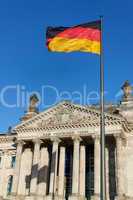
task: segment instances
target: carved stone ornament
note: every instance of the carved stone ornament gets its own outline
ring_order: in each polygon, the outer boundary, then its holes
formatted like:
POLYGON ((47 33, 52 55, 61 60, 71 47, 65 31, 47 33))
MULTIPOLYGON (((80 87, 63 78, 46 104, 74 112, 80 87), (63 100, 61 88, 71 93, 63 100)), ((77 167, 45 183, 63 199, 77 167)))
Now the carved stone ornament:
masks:
MULTIPOLYGON (((45 120, 42 120, 41 123, 38 123, 38 126, 44 127, 49 126, 59 125, 66 124, 75 124, 80 122, 86 118, 86 116, 82 115, 75 111, 72 111, 68 109, 65 109, 63 108, 52 116, 45 120)), ((87 117, 88 119, 88 116, 87 117)))

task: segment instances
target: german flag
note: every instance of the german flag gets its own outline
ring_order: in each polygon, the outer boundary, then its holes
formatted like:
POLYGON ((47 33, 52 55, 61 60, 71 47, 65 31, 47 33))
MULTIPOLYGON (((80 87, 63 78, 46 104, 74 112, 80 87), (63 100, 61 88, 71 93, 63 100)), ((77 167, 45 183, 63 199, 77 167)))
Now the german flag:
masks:
POLYGON ((100 21, 96 21, 83 24, 71 27, 49 27, 47 28, 46 37, 47 46, 49 51, 56 52, 71 52, 75 51, 88 52, 93 53, 100 54, 100 41, 101 25, 101 21, 99 20, 100 21))

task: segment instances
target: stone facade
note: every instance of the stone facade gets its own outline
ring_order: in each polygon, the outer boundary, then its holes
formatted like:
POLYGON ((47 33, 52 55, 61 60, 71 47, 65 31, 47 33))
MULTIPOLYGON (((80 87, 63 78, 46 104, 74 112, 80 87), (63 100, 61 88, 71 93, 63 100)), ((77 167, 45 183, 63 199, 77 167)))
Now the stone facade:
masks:
MULTIPOLYGON (((100 113, 98 107, 83 106, 64 101, 40 113, 34 112, 36 109, 29 110, 27 114, 28 117, 23 117, 20 124, 13 128, 12 132, 6 135, 2 134, 0 136, 0 198, 3 199, 26 200, 76 200, 99 199, 100 195, 100 129, 99 123, 100 113)), ((124 98, 119 106, 114 109, 107 109, 105 114, 106 134, 105 138, 106 142, 105 153, 106 151, 106 182, 107 200, 124 199, 129 199, 133 200, 133 132, 133 125, 132 121, 133 117, 133 99, 128 91, 128 95, 124 94, 124 98)))

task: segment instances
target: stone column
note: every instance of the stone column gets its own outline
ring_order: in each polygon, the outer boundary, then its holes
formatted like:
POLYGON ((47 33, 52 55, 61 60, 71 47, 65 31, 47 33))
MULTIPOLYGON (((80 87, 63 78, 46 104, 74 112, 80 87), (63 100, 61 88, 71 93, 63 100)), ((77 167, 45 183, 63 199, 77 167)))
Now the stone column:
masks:
POLYGON ((80 179, 79 183, 80 183, 79 189, 80 197, 81 195, 80 199, 85 199, 85 183, 86 169, 85 171, 86 165, 86 153, 85 146, 83 145, 81 145, 80 150, 80 179))
POLYGON ((56 199, 63 199, 64 197, 64 188, 65 174, 65 147, 60 147, 60 153, 59 168, 59 172, 58 181, 59 179, 58 184, 58 198, 56 199))
POLYGON ((38 195, 41 196, 46 196, 48 184, 48 171, 49 159, 49 155, 47 147, 42 147, 41 150, 41 156, 39 164, 39 171, 38 186, 38 195))
POLYGON ((50 199, 55 195, 57 188, 56 189, 57 176, 57 172, 58 156, 58 148, 60 140, 58 138, 54 138, 52 139, 53 143, 52 153, 51 166, 50 179, 49 194, 50 199))
POLYGON ((116 139, 116 167, 117 171, 116 169, 117 184, 117 195, 118 199, 121 199, 124 193, 124 179, 123 181, 124 177, 123 162, 123 149, 122 145, 123 147, 122 141, 123 143, 121 136, 119 135, 115 137, 116 139))
POLYGON ((27 147, 29 148, 25 148, 22 155, 21 160, 20 174, 19 178, 18 191, 18 196, 24 196, 29 194, 29 189, 30 187, 29 182, 30 178, 29 177, 31 173, 32 159, 32 155, 31 148, 27 147))
POLYGON ((32 171, 31 177, 30 190, 30 195, 35 196, 36 196, 37 192, 37 188, 38 174, 38 168, 40 157, 40 150, 41 140, 37 139, 33 141, 34 143, 34 151, 33 156, 32 171))
POLYGON ((100 197, 100 136, 98 135, 94 137, 94 191, 95 199, 99 199, 100 197))
POLYGON ((73 168, 72 183, 72 194, 69 198, 71 199, 69 200, 77 200, 79 197, 79 163, 80 155, 79 157, 80 146, 80 142, 81 140, 79 136, 77 136, 73 138, 74 142, 73 158, 73 168))
MULTIPOLYGON (((0 184, 0 188, 1 192, 0 190, 0 196, 1 196, 6 199, 7 195, 7 185, 8 179, 6 178, 8 178, 6 173, 3 173, 1 175, 0 184)), ((2 171, 4 171, 5 172, 7 167, 8 154, 8 150, 6 149, 7 150, 3 150, 2 163, 2 171)))
POLYGON ((19 181, 20 171, 21 161, 22 153, 24 142, 23 141, 19 141, 18 140, 17 145, 16 159, 15 170, 13 180, 13 181, 12 195, 15 195, 16 196, 18 191, 18 187, 19 181))
MULTIPOLYGON (((4 177, 4 174, 2 174, 0 180, 0 185, 1 183, 0 190, 0 200, 2 199, 3 193, 4 177)), ((1 170, 5 170, 5 165, 4 167, 5 163, 5 155, 4 151, 1 151, 1 155, 0 156, 2 156, 1 159, 2 157, 1 162, 1 164, 0 168, 1 170)))
POLYGON ((31 175, 32 161, 32 154, 33 154, 31 149, 32 148, 28 147, 25 152, 26 156, 25 160, 26 158, 25 165, 26 171, 25 182, 26 186, 25 193, 27 195, 29 195, 30 191, 30 179, 31 175))
POLYGON ((109 147, 107 144, 105 149, 106 163, 106 194, 107 200, 111 199, 110 198, 109 191, 109 147))

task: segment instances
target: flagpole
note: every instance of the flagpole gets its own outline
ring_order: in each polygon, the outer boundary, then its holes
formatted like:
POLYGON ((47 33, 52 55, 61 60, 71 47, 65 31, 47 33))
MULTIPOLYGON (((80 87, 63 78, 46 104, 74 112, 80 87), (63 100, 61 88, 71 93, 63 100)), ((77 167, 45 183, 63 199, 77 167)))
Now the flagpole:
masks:
POLYGON ((100 16, 101 26, 100 44, 100 199, 102 200, 106 200, 106 178, 105 161, 105 123, 104 106, 104 68, 103 51, 103 16, 100 16))

